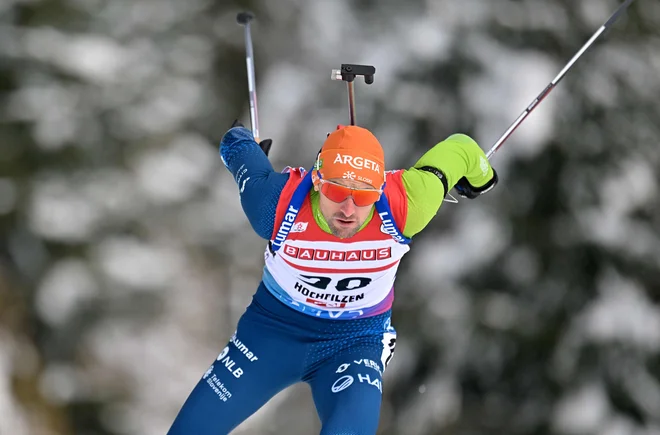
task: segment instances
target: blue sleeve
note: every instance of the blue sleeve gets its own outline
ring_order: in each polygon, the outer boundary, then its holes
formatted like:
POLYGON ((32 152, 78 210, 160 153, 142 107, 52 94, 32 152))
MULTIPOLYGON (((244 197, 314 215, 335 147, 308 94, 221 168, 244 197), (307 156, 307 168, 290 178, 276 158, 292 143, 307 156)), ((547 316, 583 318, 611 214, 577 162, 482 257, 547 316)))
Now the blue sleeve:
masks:
POLYGON ((238 184, 241 203, 243 209, 252 227, 259 236, 267 240, 271 238, 273 231, 276 214, 276 210, 280 195, 289 177, 288 174, 275 172, 269 160, 254 139, 251 132, 247 129, 242 127, 233 127, 222 138, 220 149, 220 154, 223 162, 238 184))

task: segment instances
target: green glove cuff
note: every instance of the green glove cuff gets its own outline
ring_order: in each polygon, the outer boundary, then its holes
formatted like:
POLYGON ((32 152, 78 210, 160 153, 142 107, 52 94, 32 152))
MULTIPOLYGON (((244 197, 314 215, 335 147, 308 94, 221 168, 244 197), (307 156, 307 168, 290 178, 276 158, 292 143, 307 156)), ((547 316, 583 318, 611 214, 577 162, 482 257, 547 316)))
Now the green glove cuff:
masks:
POLYGON ((493 179, 493 170, 487 159, 485 155, 481 149, 479 149, 481 155, 477 159, 478 163, 474 169, 470 172, 465 175, 469 183, 476 188, 483 186, 493 179))
POLYGON ((413 167, 418 168, 428 166, 436 168, 440 170, 446 175, 449 188, 450 190, 458 181, 458 180, 465 176, 473 187, 482 187, 491 180, 493 176, 493 171, 483 151, 474 140, 464 134, 455 134, 450 136, 445 140, 437 144, 423 155, 413 167))

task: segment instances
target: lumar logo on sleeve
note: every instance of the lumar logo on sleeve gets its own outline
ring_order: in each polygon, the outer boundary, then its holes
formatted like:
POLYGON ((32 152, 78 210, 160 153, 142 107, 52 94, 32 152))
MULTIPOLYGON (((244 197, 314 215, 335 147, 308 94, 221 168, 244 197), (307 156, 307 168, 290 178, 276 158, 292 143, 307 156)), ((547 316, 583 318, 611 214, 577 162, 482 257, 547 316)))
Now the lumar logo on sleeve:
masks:
POLYGON ((394 238, 398 242, 404 242, 405 240, 403 236, 399 232, 390 216, 389 212, 380 212, 379 215, 383 223, 380 228, 382 233, 388 234, 394 238))
POLYGON ((338 153, 333 163, 347 164, 353 168, 361 170, 362 169, 369 169, 380 174, 382 173, 380 164, 372 160, 358 156, 344 155, 338 153))
POLYGON ((291 229, 299 211, 299 210, 292 206, 290 206, 286 213, 273 243, 273 245, 280 247, 281 245, 286 239, 291 229))

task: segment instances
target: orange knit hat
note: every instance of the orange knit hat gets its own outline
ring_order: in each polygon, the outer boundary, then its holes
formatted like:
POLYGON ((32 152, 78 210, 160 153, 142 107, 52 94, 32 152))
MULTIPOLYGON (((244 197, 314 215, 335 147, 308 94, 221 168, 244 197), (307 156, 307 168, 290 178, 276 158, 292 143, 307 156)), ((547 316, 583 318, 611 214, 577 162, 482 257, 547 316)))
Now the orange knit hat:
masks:
POLYGON ((367 183, 376 189, 382 189, 385 180, 384 153, 381 145, 375 136, 366 129, 358 126, 351 125, 343 127, 339 125, 337 130, 328 135, 317 158, 312 175, 314 183, 318 183, 319 177, 326 180, 339 178, 355 180, 367 183))

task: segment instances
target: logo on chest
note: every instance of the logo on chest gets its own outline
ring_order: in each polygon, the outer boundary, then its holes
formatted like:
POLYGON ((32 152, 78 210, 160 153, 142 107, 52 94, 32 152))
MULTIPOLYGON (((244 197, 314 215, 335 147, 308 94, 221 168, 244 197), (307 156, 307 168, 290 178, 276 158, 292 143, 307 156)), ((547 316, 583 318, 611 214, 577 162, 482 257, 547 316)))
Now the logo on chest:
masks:
POLYGON ((301 233, 307 230, 308 224, 308 222, 298 222, 294 224, 290 232, 293 233, 301 233))
POLYGON ((331 250, 307 248, 300 248, 285 244, 283 250, 289 257, 302 260, 325 261, 368 261, 385 260, 392 257, 391 247, 373 249, 353 250, 331 250))

